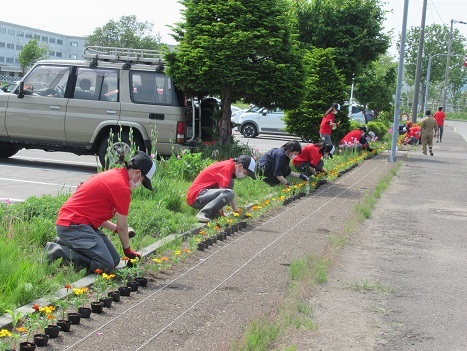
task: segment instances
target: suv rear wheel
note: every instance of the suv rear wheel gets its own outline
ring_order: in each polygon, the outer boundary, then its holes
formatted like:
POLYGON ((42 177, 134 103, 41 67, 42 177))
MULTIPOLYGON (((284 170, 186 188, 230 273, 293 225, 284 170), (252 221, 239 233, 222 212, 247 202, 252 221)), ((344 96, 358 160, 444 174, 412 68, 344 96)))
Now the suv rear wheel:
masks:
MULTIPOLYGON (((118 134, 114 134, 113 141, 109 147, 109 138, 104 138, 101 143, 99 149, 99 160, 101 165, 104 169, 108 169, 114 166, 114 165, 123 163, 124 160, 128 159, 128 155, 132 154, 132 146, 130 142, 129 134, 129 130, 123 130, 120 139, 118 134)), ((137 136, 133 134, 133 146, 138 149, 146 152, 143 141, 137 136)))
POLYGON ((255 125, 251 123, 244 124, 241 130, 242 135, 248 138, 252 138, 257 136, 258 135, 256 126, 255 125))

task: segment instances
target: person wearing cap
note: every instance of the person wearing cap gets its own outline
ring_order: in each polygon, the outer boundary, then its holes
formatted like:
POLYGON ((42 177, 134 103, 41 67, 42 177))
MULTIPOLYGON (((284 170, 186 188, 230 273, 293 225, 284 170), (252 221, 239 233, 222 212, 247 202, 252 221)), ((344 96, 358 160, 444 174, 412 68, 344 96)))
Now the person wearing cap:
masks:
POLYGON ((407 144, 414 145, 421 143, 420 132, 420 127, 418 124, 414 124, 410 122, 406 122, 406 134, 405 139, 407 144))
POLYGON ((92 273, 99 269, 104 272, 111 273, 121 260, 119 254, 107 236, 99 228, 105 228, 117 234, 121 242, 124 254, 129 258, 139 258, 140 254, 130 249, 129 232, 133 230, 128 225, 128 216, 132 191, 142 184, 147 189, 152 191, 151 178, 155 174, 156 166, 150 155, 138 150, 130 161, 125 162, 125 167, 108 170, 92 176, 87 180, 79 185, 75 191, 60 208, 56 222, 56 231, 59 237, 53 242, 47 242, 45 249, 49 262, 61 258, 66 262, 70 262, 80 268, 86 268, 92 273), (116 223, 109 221, 116 216, 116 223))
POLYGON ((302 149, 301 144, 296 140, 288 142, 281 147, 271 149, 261 156, 261 157, 258 161, 259 174, 263 176, 263 180, 269 185, 274 186, 281 183, 286 186, 290 186, 291 185, 286 178, 288 176, 298 178, 304 181, 308 181, 308 177, 306 175, 297 173, 292 171, 290 165, 290 161, 297 157, 301 153, 302 149))
POLYGON ((420 128, 422 145, 422 150, 423 154, 427 155, 427 144, 428 146, 429 152, 432 157, 434 155, 432 149, 434 136, 438 130, 438 126, 436 121, 431 115, 431 110, 426 110, 425 117, 420 124, 420 128))
POLYGON ((373 151, 369 146, 369 141, 375 137, 375 134, 372 132, 368 132, 366 126, 362 126, 358 128, 360 129, 353 130, 347 133, 341 140, 340 144, 344 147, 355 147, 359 150, 365 149, 369 151, 373 151))
POLYGON ((315 176, 319 173, 323 172, 326 173, 324 169, 324 162, 323 158, 332 158, 334 153, 335 149, 334 145, 330 144, 317 143, 315 144, 308 144, 303 147, 301 152, 296 158, 292 159, 292 163, 295 168, 306 175, 311 175, 315 176))
POLYGON ((438 107, 438 111, 435 113, 433 117, 434 117, 437 123, 438 129, 438 133, 436 134, 437 140, 437 142, 442 142, 443 131, 444 127, 445 114, 443 110, 443 107, 439 106, 441 107, 438 107))
POLYGON ((256 163, 252 156, 242 155, 234 159, 230 159, 213 163, 200 172, 187 191, 186 200, 189 206, 200 210, 196 216, 199 222, 208 222, 220 216, 222 212, 222 208, 228 204, 230 204, 234 213, 239 211, 237 206, 233 189, 234 185, 234 180, 243 178, 247 175, 256 180, 255 171, 256 163))
POLYGON ((335 116, 340 110, 340 105, 337 103, 333 103, 331 107, 326 111, 323 117, 321 122, 319 131, 321 140, 327 144, 332 144, 331 136, 332 132, 335 128, 339 126, 339 122, 335 123, 335 116))

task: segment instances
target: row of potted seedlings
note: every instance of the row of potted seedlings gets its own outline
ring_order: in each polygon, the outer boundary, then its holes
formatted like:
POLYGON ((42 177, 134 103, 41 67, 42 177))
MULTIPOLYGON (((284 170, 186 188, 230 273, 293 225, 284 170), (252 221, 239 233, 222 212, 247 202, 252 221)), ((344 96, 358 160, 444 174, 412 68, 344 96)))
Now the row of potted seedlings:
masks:
POLYGON ((65 284, 66 298, 57 300, 47 306, 33 305, 32 312, 23 316, 18 312, 8 310, 12 320, 12 330, 0 329, 0 351, 30 351, 48 345, 49 340, 59 336, 60 332, 70 332, 73 325, 79 325, 82 319, 90 318, 92 313, 101 314, 105 308, 110 308, 113 302, 119 302, 122 296, 130 296, 132 292, 138 291, 139 287, 147 287, 148 279, 140 276, 138 260, 124 258, 127 262, 125 267, 118 270, 116 274, 106 274, 99 270, 95 272, 96 278, 91 288, 85 287, 73 288, 71 284, 65 284), (70 306, 74 306, 73 312, 69 312, 70 306), (118 287, 117 277, 121 285, 118 287), (57 320, 57 312, 59 315, 57 320))

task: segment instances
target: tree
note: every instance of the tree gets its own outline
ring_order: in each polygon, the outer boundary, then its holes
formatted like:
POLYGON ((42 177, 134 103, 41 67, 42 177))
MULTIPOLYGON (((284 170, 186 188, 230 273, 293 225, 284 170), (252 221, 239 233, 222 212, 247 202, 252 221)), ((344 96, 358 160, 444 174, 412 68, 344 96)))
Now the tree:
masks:
POLYGON ((231 142, 231 103, 242 98, 246 101, 267 107, 274 104, 284 109, 297 106, 301 98, 303 86, 302 54, 294 32, 291 15, 283 9, 287 7, 285 0, 235 0, 231 1, 211 0, 180 0, 185 7, 182 13, 185 21, 173 25, 174 37, 180 42, 176 52, 167 53, 166 58, 168 67, 167 71, 177 85, 190 96, 201 96, 213 95, 221 98, 221 115, 219 119, 219 140, 223 145, 231 142))
POLYGON ((392 62, 392 59, 386 55, 382 55, 377 61, 371 63, 367 69, 362 74, 355 78, 355 90, 354 94, 357 100, 366 107, 375 110, 375 112, 382 111, 392 111, 392 106, 393 96, 396 90, 397 67, 397 63, 392 62))
MULTIPOLYGON (((421 91, 422 101, 425 94, 426 86, 426 81, 422 78, 427 76, 428 65, 430 57, 437 54, 442 54, 447 55, 447 49, 450 29, 445 25, 433 24, 425 27, 424 41, 422 58, 421 73, 421 91)), ((453 55, 450 60, 449 87, 452 92, 452 96, 458 92, 467 81, 467 72, 462 69, 464 60, 466 40, 460 33, 458 29, 454 29, 451 44, 451 54, 453 55)), ((420 33, 421 27, 411 27, 406 36, 405 65, 405 79, 411 85, 415 80, 420 33)), ((435 89, 436 84, 444 83, 447 56, 432 57, 430 73, 430 85, 435 89)))
POLYGON ((334 48, 336 64, 346 78, 346 83, 350 85, 353 76, 358 76, 368 64, 376 59, 387 51, 390 41, 389 36, 383 33, 384 12, 380 0, 319 0, 307 1, 296 1, 296 11, 299 33, 299 40, 309 46, 321 48, 334 48))
MULTIPOLYGON (((334 49, 327 49, 315 48, 307 52, 303 59, 306 79, 305 88, 305 96, 298 108, 286 111, 286 115, 285 119, 287 131, 293 134, 303 136, 309 139, 319 141, 319 129, 321 120, 325 111, 335 102, 340 103, 345 100, 346 94, 343 76, 337 69, 334 58, 334 49)), ((342 111, 335 117, 343 122, 341 130, 345 129, 345 125, 348 119, 342 111)), ((340 140, 343 135, 338 128, 332 136, 340 140)))
POLYGON ((23 71, 23 73, 36 62, 41 59, 47 58, 48 48, 49 47, 44 44, 39 45, 39 44, 37 39, 31 39, 23 48, 19 54, 18 60, 23 71))
POLYGON ((91 46, 103 46, 142 49, 159 49, 161 44, 161 35, 159 34, 155 36, 152 35, 153 24, 149 22, 138 22, 135 15, 131 15, 127 16, 123 16, 117 21, 111 20, 103 26, 95 29, 93 33, 86 38, 86 45, 91 46))

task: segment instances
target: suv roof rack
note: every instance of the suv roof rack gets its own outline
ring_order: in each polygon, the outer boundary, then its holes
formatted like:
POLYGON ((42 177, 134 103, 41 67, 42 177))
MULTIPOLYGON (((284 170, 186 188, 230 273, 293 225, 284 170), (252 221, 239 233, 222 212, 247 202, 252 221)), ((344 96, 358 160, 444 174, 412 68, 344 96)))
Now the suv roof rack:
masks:
POLYGON ((84 51, 83 57, 87 59, 94 59, 104 61, 121 62, 125 62, 151 64, 156 64, 160 65, 163 64, 163 55, 162 51, 158 50, 139 49, 95 46, 87 46, 84 51))

